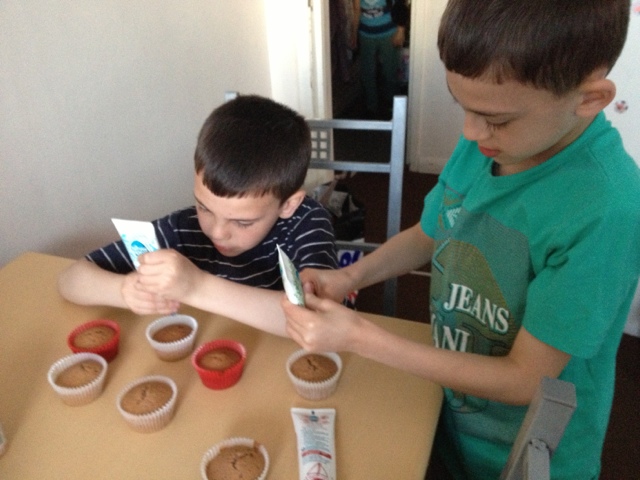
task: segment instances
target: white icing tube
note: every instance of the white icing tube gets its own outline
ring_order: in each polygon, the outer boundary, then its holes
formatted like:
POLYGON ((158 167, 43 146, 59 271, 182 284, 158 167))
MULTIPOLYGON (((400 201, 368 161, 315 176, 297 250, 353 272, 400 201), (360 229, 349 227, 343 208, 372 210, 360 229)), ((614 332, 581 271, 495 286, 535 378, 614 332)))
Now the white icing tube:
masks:
POLYGON ((152 222, 137 221, 131 220, 111 219, 115 226, 136 269, 138 269, 139 265, 138 256, 144 253, 157 250, 159 249, 159 245, 152 222))
POLYGON ((292 408, 291 413, 297 438, 297 442, 299 466, 299 480, 336 480, 335 430, 335 409, 314 409, 292 408))
POLYGON ((304 294, 302 285, 297 271, 293 263, 283 250, 277 244, 277 248, 279 259, 279 265, 285 292, 290 302, 297 305, 304 306, 304 294))

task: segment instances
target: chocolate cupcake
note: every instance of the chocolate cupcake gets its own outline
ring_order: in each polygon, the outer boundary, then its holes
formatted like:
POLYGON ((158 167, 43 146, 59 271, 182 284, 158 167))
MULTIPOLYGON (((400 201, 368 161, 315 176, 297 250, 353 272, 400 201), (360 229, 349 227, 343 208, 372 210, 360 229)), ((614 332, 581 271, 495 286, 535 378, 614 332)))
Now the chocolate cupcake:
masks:
POLYGON ((143 377, 128 384, 119 394, 116 404, 119 412, 132 429, 139 432, 148 433, 157 431, 165 427, 173 419, 177 396, 177 386, 171 378, 165 376, 153 375, 143 377))
POLYGON ((146 337, 149 343, 160 359, 167 361, 175 361, 186 357, 191 353, 193 349, 198 328, 198 324, 194 317, 186 315, 170 315, 158 319, 149 324, 146 330, 146 337))
POLYGON ((213 389, 222 389, 230 387, 238 382, 243 372, 246 355, 246 351, 243 345, 233 340, 220 339, 203 344, 192 354, 192 364, 200 377, 203 384, 207 387, 213 389))
POLYGON ((338 381, 342 368, 342 362, 340 356, 334 352, 316 353, 310 353, 303 350, 298 350, 291 355, 288 360, 286 366, 287 372, 298 394, 307 399, 314 400, 320 400, 329 397, 336 390, 338 381))
POLYGON ((269 466, 269 457, 265 447, 252 439, 244 438, 229 438, 215 445, 206 452, 201 462, 201 475, 203 480, 262 480, 266 477, 269 466))
POLYGON ((75 328, 67 337, 67 343, 69 347, 74 353, 89 352, 99 354, 109 362, 113 360, 118 352, 120 333, 119 325, 114 321, 106 319, 98 319, 83 324, 75 328))
POLYGON ((100 355, 88 352, 83 352, 70 355, 59 360, 52 365, 48 373, 48 380, 51 386, 65 404, 74 406, 83 405, 91 402, 102 394, 108 366, 107 361, 100 355))

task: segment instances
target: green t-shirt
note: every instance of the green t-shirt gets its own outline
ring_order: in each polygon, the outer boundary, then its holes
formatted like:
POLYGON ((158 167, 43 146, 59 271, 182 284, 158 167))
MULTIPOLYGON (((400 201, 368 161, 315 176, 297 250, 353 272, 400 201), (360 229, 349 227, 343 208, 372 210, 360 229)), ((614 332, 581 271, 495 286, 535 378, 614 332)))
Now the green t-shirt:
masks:
MULTIPOLYGON (((507 355, 521 326, 539 340, 571 355, 571 359, 559 378, 576 385, 577 407, 551 462, 552 479, 596 479, 600 469, 600 457, 613 397, 616 353, 640 273, 640 169, 624 150, 620 136, 601 113, 577 140, 543 164, 511 176, 492 176, 492 160, 481 155, 476 143, 461 139, 434 189, 427 195, 421 220, 422 229, 436 242, 432 263, 430 303, 434 341, 437 347, 495 356, 507 355)), ((445 400, 438 439, 446 461, 464 469, 468 478, 498 479, 527 409, 445 390, 445 400)))

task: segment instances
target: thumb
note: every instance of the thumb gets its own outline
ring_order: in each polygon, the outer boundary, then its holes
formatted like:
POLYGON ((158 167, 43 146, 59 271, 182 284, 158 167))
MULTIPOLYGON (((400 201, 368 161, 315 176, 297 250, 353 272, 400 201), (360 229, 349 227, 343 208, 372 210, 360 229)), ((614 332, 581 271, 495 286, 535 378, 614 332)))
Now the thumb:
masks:
POLYGON ((306 292, 305 293, 305 307, 311 310, 318 310, 322 301, 322 299, 316 296, 313 292, 308 291, 306 292))

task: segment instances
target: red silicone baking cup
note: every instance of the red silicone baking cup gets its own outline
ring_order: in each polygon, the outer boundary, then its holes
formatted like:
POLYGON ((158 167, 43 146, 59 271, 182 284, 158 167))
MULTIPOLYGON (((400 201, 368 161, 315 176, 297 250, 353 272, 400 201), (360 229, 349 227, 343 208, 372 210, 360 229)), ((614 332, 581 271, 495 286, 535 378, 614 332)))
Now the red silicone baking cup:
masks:
POLYGON ((75 328, 67 337, 67 343, 69 347, 74 353, 89 352, 95 353, 102 356, 107 362, 111 362, 115 358, 118 353, 120 334, 120 327, 116 322, 106 319, 98 319, 83 324, 75 328), (74 343, 75 337, 80 333, 96 326, 105 326, 114 330, 115 334, 107 343, 90 348, 77 347, 74 343))
POLYGON ((244 346, 238 342, 226 339, 220 339, 205 343, 198 348, 192 355, 192 364, 199 375, 203 384, 208 388, 217 390, 229 388, 238 382, 243 372, 246 356, 246 350, 244 346), (201 357, 210 351, 223 348, 232 349, 240 355, 238 362, 223 370, 212 370, 202 367, 199 362, 201 357))

